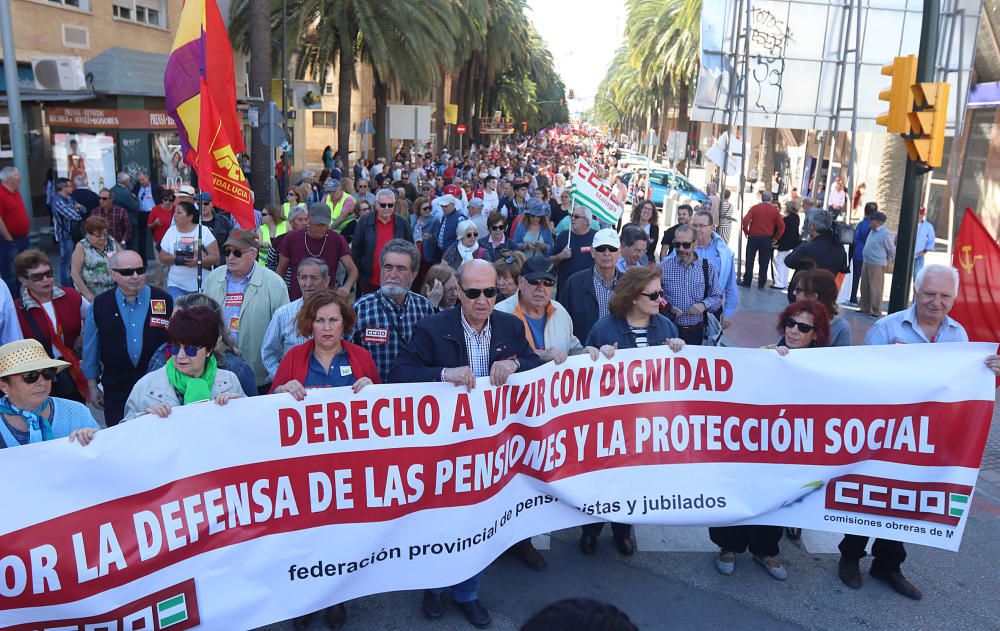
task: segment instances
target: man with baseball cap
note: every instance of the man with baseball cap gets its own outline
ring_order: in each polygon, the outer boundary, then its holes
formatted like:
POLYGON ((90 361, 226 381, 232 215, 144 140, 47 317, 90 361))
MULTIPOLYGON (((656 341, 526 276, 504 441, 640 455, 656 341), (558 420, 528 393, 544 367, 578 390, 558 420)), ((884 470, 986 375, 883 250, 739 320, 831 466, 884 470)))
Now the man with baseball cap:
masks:
POLYGON ((278 309, 288 303, 288 296, 285 284, 281 277, 257 262, 259 245, 255 233, 237 229, 232 231, 223 247, 225 266, 218 267, 209 274, 205 283, 204 293, 222 305, 224 323, 235 345, 254 371, 258 388, 268 388, 269 376, 261 358, 261 348, 268 325, 278 309))
POLYGON ((613 290, 621 275, 617 268, 617 262, 620 255, 621 243, 618 235, 613 228, 606 228, 597 232, 594 236, 591 248, 591 254, 594 260, 594 268, 580 271, 570 276, 564 285, 559 287, 558 300, 567 310, 573 322, 573 334, 579 339, 585 339, 596 321, 610 312, 608 306, 613 290))
POLYGON ((324 198, 323 202, 329 207, 331 219, 330 228, 338 233, 342 232, 348 221, 354 218, 354 201, 353 197, 346 195, 338 179, 328 178, 323 186, 324 198))
POLYGON ((453 195, 445 194, 434 200, 434 204, 439 206, 443 214, 440 227, 438 233, 438 244, 440 251, 445 252, 457 241, 457 228, 459 223, 467 218, 465 214, 457 209, 457 200, 453 195))
POLYGON ((284 278, 287 270, 291 269, 290 299, 295 300, 301 296, 297 275, 298 265, 307 258, 317 258, 325 262, 329 269, 329 281, 332 285, 337 277, 338 266, 343 265, 347 271, 345 282, 338 290, 344 296, 348 296, 358 277, 358 270, 352 257, 350 248, 343 236, 330 229, 331 210, 326 202, 313 203, 309 208, 309 226, 286 234, 277 247, 279 254, 279 261, 276 271, 279 277, 284 278))

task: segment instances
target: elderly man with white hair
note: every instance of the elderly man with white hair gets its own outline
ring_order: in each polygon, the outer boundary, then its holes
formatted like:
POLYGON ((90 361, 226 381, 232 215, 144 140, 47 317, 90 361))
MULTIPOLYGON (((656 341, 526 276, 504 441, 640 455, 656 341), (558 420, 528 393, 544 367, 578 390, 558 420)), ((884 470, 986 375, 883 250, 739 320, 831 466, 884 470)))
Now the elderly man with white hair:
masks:
POLYGON ((11 290, 12 295, 20 295, 20 285, 14 270, 13 262, 16 255, 29 247, 28 235, 30 228, 30 222, 24 202, 18 190, 21 180, 21 172, 13 167, 0 168, 0 274, 11 290))
POLYGON ((376 202, 373 206, 374 211, 359 218, 351 243, 352 256, 358 267, 359 279, 358 297, 379 290, 381 269, 379 257, 386 244, 393 239, 401 239, 413 242, 411 223, 405 218, 395 213, 396 194, 390 189, 381 189, 375 195, 376 202))
MULTIPOLYGON (((872 326, 865 338, 865 345, 967 342, 969 338, 962 325, 948 316, 956 298, 959 285, 959 273, 955 268, 947 265, 934 264, 925 266, 915 279, 913 304, 907 309, 883 317, 872 326)), ((901 574, 901 565, 907 556, 902 542, 877 538, 872 547, 873 560, 869 571, 872 577, 887 583, 898 593, 915 600, 922 599, 922 592, 901 574)), ((839 564, 839 577, 844 584, 853 589, 859 589, 862 583, 859 560, 865 556, 868 537, 857 535, 845 535, 839 546, 842 555, 839 564)), ((1000 355, 986 356, 984 364, 1000 378, 1000 355)))

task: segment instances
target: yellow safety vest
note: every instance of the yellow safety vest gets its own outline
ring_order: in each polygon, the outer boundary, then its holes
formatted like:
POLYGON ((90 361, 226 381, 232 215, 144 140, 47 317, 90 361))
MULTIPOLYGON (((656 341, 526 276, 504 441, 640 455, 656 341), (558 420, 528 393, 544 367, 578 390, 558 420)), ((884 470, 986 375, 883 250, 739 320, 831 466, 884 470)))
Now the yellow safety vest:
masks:
MULTIPOLYGON (((328 194, 324 200, 331 210, 331 226, 339 218, 343 211, 344 204, 349 196, 344 192, 339 200, 335 205, 328 194)), ((347 224, 344 224, 335 229, 338 233, 342 231, 347 224)))
POLYGON ((272 240, 278 236, 285 234, 288 230, 288 221, 283 221, 275 227, 267 224, 261 224, 261 247, 259 251, 258 261, 262 264, 266 264, 267 255, 270 248, 272 240), (271 233, 272 229, 275 231, 273 235, 271 233))

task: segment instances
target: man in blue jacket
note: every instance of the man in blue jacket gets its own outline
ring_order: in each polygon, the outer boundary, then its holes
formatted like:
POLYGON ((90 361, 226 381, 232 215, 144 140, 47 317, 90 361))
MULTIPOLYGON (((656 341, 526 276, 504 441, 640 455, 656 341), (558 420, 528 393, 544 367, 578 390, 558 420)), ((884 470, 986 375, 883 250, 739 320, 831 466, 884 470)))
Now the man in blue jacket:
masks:
POLYGON ((852 285, 850 299, 848 305, 857 306, 858 302, 858 294, 861 278, 861 270, 863 265, 864 253, 864 247, 871 229, 870 221, 871 217, 878 209, 876 202, 868 202, 864 208, 864 218, 860 221, 855 229, 851 269, 852 275, 852 285))
MULTIPOLYGON (((493 266, 484 260, 474 259, 461 264, 458 276, 460 285, 459 306, 420 321, 415 327, 409 343, 404 346, 390 372, 390 383, 430 382, 441 381, 472 389, 479 377, 489 377, 492 386, 503 385, 511 374, 535 368, 542 363, 527 340, 522 322, 513 315, 495 311, 497 274, 493 266)), ((482 572, 452 587, 453 599, 473 625, 482 628, 490 624, 490 612, 478 601, 478 589, 482 572)), ((442 588, 425 590, 422 607, 425 615, 432 620, 443 616, 442 588)))

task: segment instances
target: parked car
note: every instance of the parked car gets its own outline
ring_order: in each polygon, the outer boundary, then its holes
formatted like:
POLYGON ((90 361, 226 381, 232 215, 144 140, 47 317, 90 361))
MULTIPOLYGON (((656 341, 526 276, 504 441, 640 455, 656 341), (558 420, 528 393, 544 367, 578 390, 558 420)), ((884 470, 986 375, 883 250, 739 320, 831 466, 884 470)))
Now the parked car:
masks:
POLYGON ((648 192, 646 196, 654 202, 657 206, 662 207, 666 194, 676 191, 681 195, 689 198, 699 205, 708 199, 708 195, 694 185, 678 172, 670 170, 654 170, 649 173, 647 180, 648 192))

